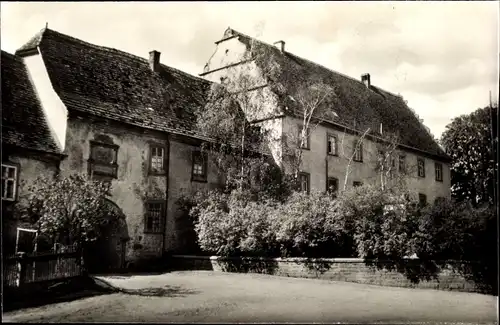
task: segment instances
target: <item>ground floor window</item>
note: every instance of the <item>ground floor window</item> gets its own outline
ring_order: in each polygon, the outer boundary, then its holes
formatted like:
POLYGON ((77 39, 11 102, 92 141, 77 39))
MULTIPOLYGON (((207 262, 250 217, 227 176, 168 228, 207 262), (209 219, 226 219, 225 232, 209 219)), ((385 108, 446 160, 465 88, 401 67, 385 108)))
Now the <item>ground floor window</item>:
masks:
POLYGON ((299 174, 300 188, 301 191, 309 194, 310 192, 310 176, 308 173, 304 173, 304 172, 299 174))
POLYGON ((338 179, 333 177, 329 177, 327 183, 327 192, 332 195, 336 195, 338 191, 338 179))
POLYGON ((158 200, 154 200, 146 202, 145 226, 144 233, 163 233, 163 224, 165 208, 165 202, 158 200))

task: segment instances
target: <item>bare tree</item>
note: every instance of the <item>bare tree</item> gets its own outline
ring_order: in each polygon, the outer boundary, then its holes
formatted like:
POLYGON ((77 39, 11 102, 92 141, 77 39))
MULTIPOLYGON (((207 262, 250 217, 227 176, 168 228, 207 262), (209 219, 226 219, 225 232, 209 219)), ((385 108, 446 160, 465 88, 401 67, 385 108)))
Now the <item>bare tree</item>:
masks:
POLYGON ((293 176, 297 181, 301 166, 303 155, 303 150, 309 146, 309 140, 311 135, 318 125, 326 121, 334 121, 338 116, 332 109, 332 102, 336 97, 334 89, 330 86, 319 81, 307 81, 294 94, 294 96, 290 96, 292 115, 301 121, 298 127, 297 132, 287 135, 283 150, 291 166, 293 176))
MULTIPOLYGON (((243 62, 225 70, 225 75, 220 78, 220 84, 212 85, 207 106, 198 112, 197 119, 198 128, 214 140, 216 140, 206 146, 219 171, 220 175, 232 180, 237 180, 238 187, 242 188, 249 172, 248 161, 248 154, 253 152, 260 153, 266 151, 264 140, 266 132, 250 123, 255 114, 266 101, 262 93, 258 91, 260 86, 254 75, 255 66, 252 62, 258 55, 265 55, 255 50, 256 45, 254 39, 250 38, 249 47, 242 57, 235 58, 243 62)), ((265 24, 261 23, 256 26, 256 37, 261 36, 265 24)))
POLYGON ((344 130, 340 144, 340 148, 342 149, 341 154, 342 157, 347 160, 347 164, 345 170, 343 190, 346 190, 349 176, 351 172, 351 166, 355 156, 360 153, 362 153, 362 145, 364 140, 366 136, 370 130, 370 128, 367 128, 356 141, 355 145, 352 147, 347 146, 345 143, 345 138, 347 131, 345 128, 344 130), (353 149, 346 153, 346 148, 353 149))

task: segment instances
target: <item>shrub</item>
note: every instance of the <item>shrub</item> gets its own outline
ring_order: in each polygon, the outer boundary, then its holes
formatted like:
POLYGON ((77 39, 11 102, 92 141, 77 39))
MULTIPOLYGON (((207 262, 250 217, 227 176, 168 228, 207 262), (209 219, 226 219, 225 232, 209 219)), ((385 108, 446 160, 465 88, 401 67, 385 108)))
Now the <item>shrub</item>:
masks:
POLYGON ((274 221, 277 240, 280 245, 282 256, 332 257, 350 251, 349 242, 346 238, 345 226, 343 217, 339 212, 337 202, 327 195, 319 192, 314 192, 309 195, 302 193, 296 192, 284 203, 279 206, 274 221))
POLYGON ((370 185, 365 185, 343 192, 339 197, 339 214, 345 218, 345 225, 347 233, 352 233, 357 251, 359 256, 368 259, 399 259, 412 254, 412 239, 411 234, 408 230, 415 221, 414 216, 410 213, 412 204, 405 197, 404 192, 387 190, 383 191, 378 187, 370 185))
POLYGON ((420 258, 428 260, 434 260, 442 263, 448 260, 466 261, 466 263, 451 264, 455 269, 477 284, 483 292, 497 294, 498 269, 497 260, 498 256, 497 247, 497 218, 494 208, 490 206, 475 207, 469 202, 457 202, 446 200, 434 204, 423 210, 415 237, 415 249, 420 258))

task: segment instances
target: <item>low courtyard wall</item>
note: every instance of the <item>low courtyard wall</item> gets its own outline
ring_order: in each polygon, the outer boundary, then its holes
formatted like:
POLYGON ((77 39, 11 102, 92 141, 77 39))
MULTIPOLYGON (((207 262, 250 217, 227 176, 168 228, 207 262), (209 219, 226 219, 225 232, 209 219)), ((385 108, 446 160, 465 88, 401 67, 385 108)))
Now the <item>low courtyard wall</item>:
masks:
POLYGON ((447 261, 439 267, 435 267, 436 263, 432 262, 425 262, 418 259, 408 258, 397 264, 390 261, 369 261, 359 258, 320 258, 316 259, 304 258, 271 258, 200 256, 173 255, 168 263, 172 270, 209 270, 223 272, 260 273, 281 276, 305 278, 316 278, 328 280, 353 282, 365 284, 400 287, 448 290, 471 292, 485 292, 484 288, 470 279, 466 273, 457 271, 459 269, 467 269, 468 262, 454 261, 447 261))

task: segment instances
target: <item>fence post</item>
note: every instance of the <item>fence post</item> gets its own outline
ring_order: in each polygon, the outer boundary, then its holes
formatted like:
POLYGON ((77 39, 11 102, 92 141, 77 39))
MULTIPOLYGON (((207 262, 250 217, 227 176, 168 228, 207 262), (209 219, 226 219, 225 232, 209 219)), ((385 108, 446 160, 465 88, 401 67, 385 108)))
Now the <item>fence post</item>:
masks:
POLYGON ((20 252, 17 254, 19 258, 18 259, 17 265, 18 269, 18 275, 19 277, 17 281, 17 286, 19 287, 24 286, 26 279, 26 253, 22 252, 20 252))

